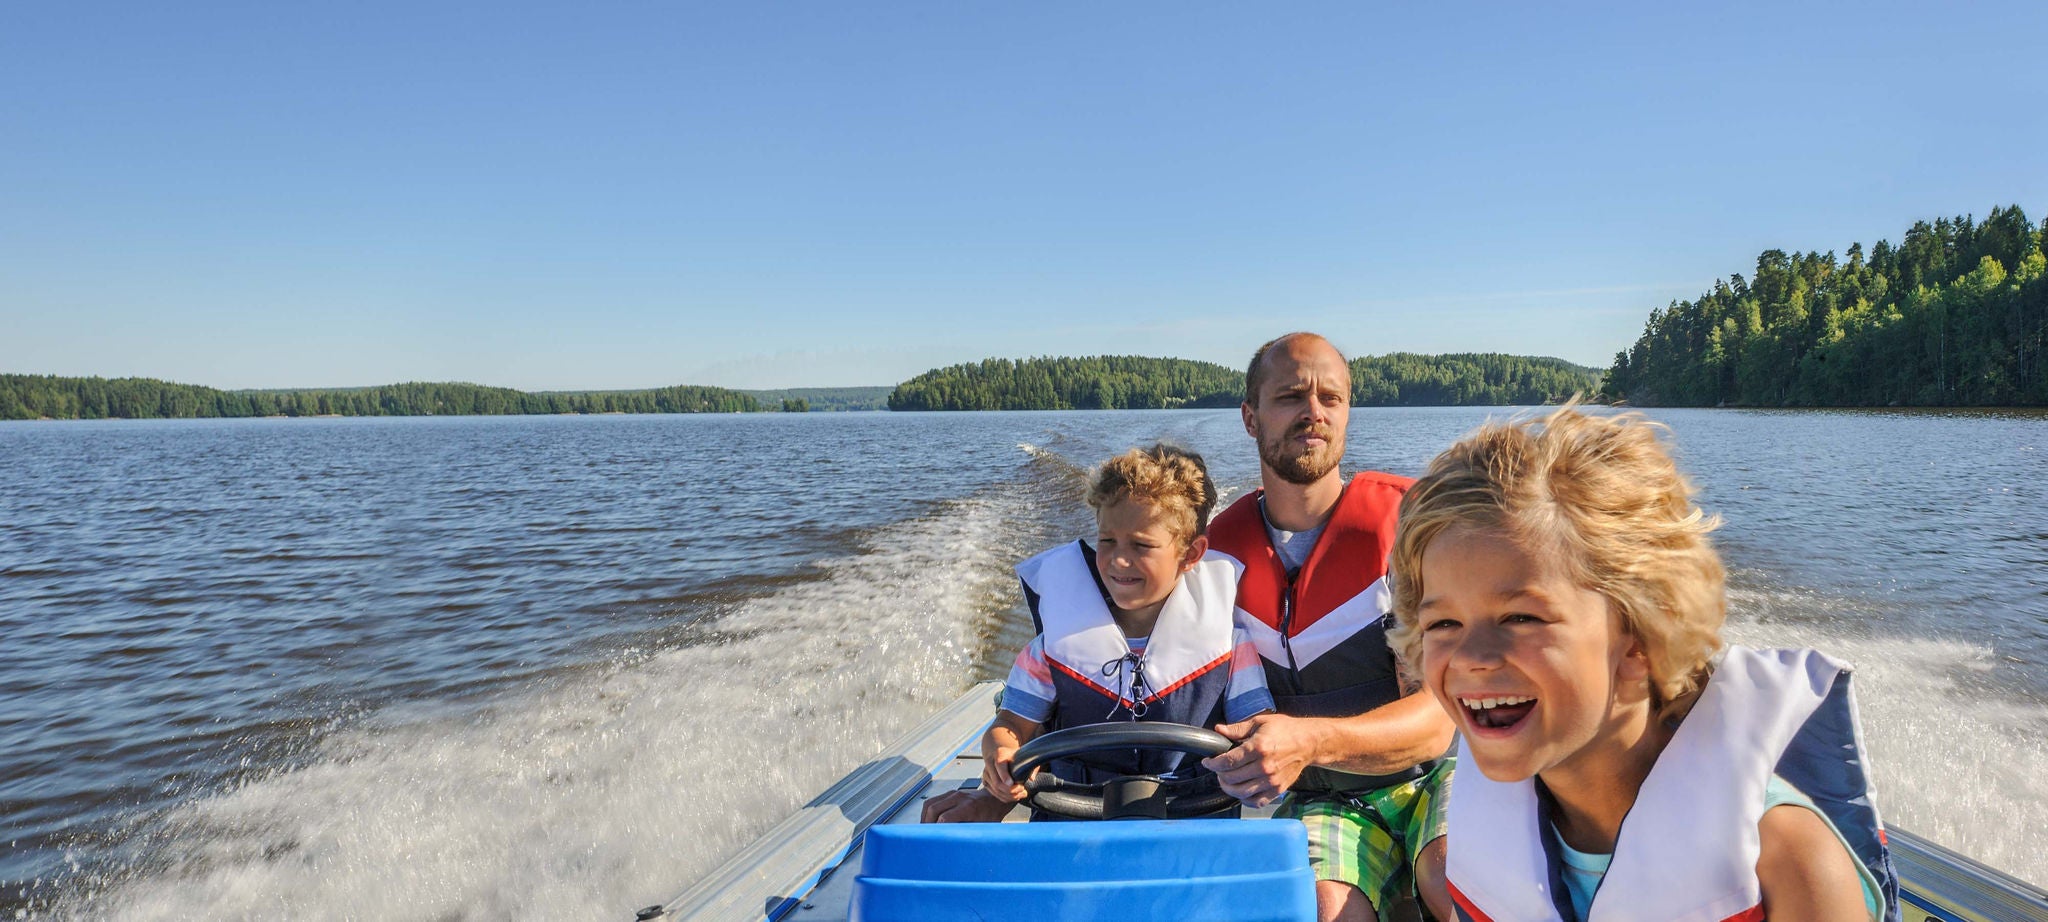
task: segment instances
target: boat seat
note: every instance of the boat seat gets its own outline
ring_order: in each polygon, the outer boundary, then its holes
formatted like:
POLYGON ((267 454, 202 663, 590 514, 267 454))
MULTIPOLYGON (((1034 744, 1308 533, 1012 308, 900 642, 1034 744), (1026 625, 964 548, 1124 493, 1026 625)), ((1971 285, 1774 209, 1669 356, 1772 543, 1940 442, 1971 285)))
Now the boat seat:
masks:
POLYGON ((1314 877, 1308 863, 1304 826, 1293 820, 1192 819, 998 824, 887 825, 868 830, 849 918, 866 922, 905 920, 1032 920, 1104 918, 1127 922, 1214 919, 1302 922, 1315 919, 1314 877))

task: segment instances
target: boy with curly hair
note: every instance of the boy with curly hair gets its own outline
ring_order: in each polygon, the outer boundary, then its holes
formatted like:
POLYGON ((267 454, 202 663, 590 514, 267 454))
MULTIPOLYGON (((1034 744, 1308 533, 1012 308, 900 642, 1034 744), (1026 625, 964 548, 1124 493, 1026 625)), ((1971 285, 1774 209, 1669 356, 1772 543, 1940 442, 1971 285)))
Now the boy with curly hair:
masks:
MULTIPOLYGON (((1109 721, 1162 721, 1205 727, 1241 720, 1272 709, 1258 655, 1234 621, 1233 603, 1240 567, 1208 551, 1205 524, 1218 494, 1199 455, 1175 446, 1160 444, 1114 456, 1092 472, 1086 501, 1096 511, 1096 542, 1074 541, 1035 556, 1016 567, 1038 634, 1016 657, 996 719, 983 737, 984 779, 982 790, 945 795, 926 804, 925 820, 942 822, 999 819, 1027 792, 1010 771, 1016 749, 1043 732, 1109 721)), ((1191 775, 1206 771, 1182 752, 1118 751, 1054 760, 1045 769, 1070 782, 1092 783, 1117 774, 1191 775)))

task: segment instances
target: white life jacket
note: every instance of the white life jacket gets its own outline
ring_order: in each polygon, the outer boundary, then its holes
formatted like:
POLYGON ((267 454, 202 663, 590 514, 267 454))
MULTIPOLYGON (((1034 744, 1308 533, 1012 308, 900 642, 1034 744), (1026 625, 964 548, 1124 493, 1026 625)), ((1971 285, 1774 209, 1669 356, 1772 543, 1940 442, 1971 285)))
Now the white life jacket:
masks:
MULTIPOLYGON (((1164 604, 1141 657, 1133 655, 1104 598, 1084 545, 1077 541, 1048 550, 1021 563, 1017 568, 1041 635, 1056 691, 1055 712, 1046 724, 1049 730, 1121 719, 1171 722, 1206 727, 1222 721, 1235 633, 1234 604, 1239 567, 1226 556, 1210 553, 1182 576, 1164 604)), ((1144 765, 1097 765, 1117 773, 1165 773, 1179 764, 1180 753, 1149 753, 1144 765)), ((1073 776, 1057 761, 1050 767, 1065 778, 1073 776)), ((1106 754, 1094 760, 1118 760, 1106 754)))
MULTIPOLYGON (((1645 779, 1620 831, 1608 871, 1597 889, 1585 922, 1722 922, 1763 919, 1761 888, 1756 876, 1766 786, 1775 772, 1813 799, 1879 881, 1889 919, 1897 919, 1897 891, 1868 779, 1868 762, 1856 724, 1847 666, 1813 650, 1758 650, 1729 646, 1714 669, 1710 680, 1645 779)), ((1494 782, 1479 771, 1461 739, 1459 772, 1449 802, 1448 878, 1460 917, 1475 922, 1556 922, 1570 917, 1570 899, 1563 890, 1559 855, 1533 779, 1512 783, 1494 782)))

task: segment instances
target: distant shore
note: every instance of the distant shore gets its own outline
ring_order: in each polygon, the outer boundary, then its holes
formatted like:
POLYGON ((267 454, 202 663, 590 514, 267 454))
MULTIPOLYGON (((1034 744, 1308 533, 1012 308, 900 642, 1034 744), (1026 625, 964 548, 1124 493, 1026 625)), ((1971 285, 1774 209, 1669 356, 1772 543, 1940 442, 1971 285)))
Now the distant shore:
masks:
POLYGON ((769 391, 746 391, 695 385, 624 391, 530 392, 458 382, 413 382, 357 388, 290 390, 226 390, 145 378, 112 378, 0 374, 0 420, 223 418, 280 417, 538 415, 627 413, 802 412, 882 408, 891 387, 803 388, 769 391))

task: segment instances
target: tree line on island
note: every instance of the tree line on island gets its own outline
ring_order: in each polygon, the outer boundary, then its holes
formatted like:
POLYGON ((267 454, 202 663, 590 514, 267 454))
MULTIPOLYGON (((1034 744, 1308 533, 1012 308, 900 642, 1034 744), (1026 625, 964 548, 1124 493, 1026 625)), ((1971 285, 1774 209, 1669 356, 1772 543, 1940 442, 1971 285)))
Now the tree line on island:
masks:
POLYGON ((1883 239, 1867 250, 1853 243, 1841 258, 1834 253, 1763 251, 1750 278, 1734 274, 1694 300, 1676 302, 1653 312, 1635 345, 1617 354, 1604 384, 1606 396, 1640 405, 1691 406, 1959 406, 2048 405, 2048 261, 2043 255, 2044 231, 2015 206, 1993 209, 1981 223, 1968 216, 1914 223, 1896 247, 1883 239))
POLYGON ((0 374, 0 419, 198 418, 203 417, 492 415, 534 414, 752 412, 763 408, 754 396, 722 388, 688 385, 636 391, 530 392, 464 383, 406 383, 362 388, 256 391, 230 391, 145 378, 68 377, 0 374))
POLYGON ((458 382, 415 382, 371 387, 292 390, 225 390, 145 378, 116 378, 0 374, 0 419, 123 419, 351 416, 500 415, 724 413, 773 411, 794 412, 883 409, 890 387, 802 388, 750 392, 692 384, 640 390, 568 392, 530 392, 458 382))
MULTIPOLYGON (((931 370, 897 386, 888 401, 891 410, 1163 409, 1237 406, 1244 398, 1244 370, 1201 361, 1127 356, 1098 356, 1081 358, 992 359, 931 370)), ((1599 371, 1558 359, 1498 354, 1426 355, 1396 353, 1350 360, 1354 406, 1528 405, 1559 402, 1577 393, 1591 393, 1599 384, 1599 371)))
POLYGON ((739 392, 755 397, 765 408, 780 405, 784 412, 879 410, 886 409, 886 401, 893 388, 889 386, 862 386, 858 387, 818 387, 765 390, 744 390, 739 392))
MULTIPOLYGON (((826 388, 744 391, 705 386, 680 386, 634 391, 534 392, 464 383, 408 383, 358 388, 287 390, 228 390, 149 379, 0 374, 0 419, 96 419, 656 413, 800 412, 849 409, 933 410, 1088 409, 1232 407, 1243 399, 1243 371, 1212 363, 1170 358, 1100 356, 1084 358, 993 359, 929 371, 895 387, 826 388)), ((1429 356, 1397 353, 1353 360, 1354 401, 1360 406, 1489 405, 1553 403, 1596 386, 1597 371, 1555 359, 1486 354, 1429 356)))

